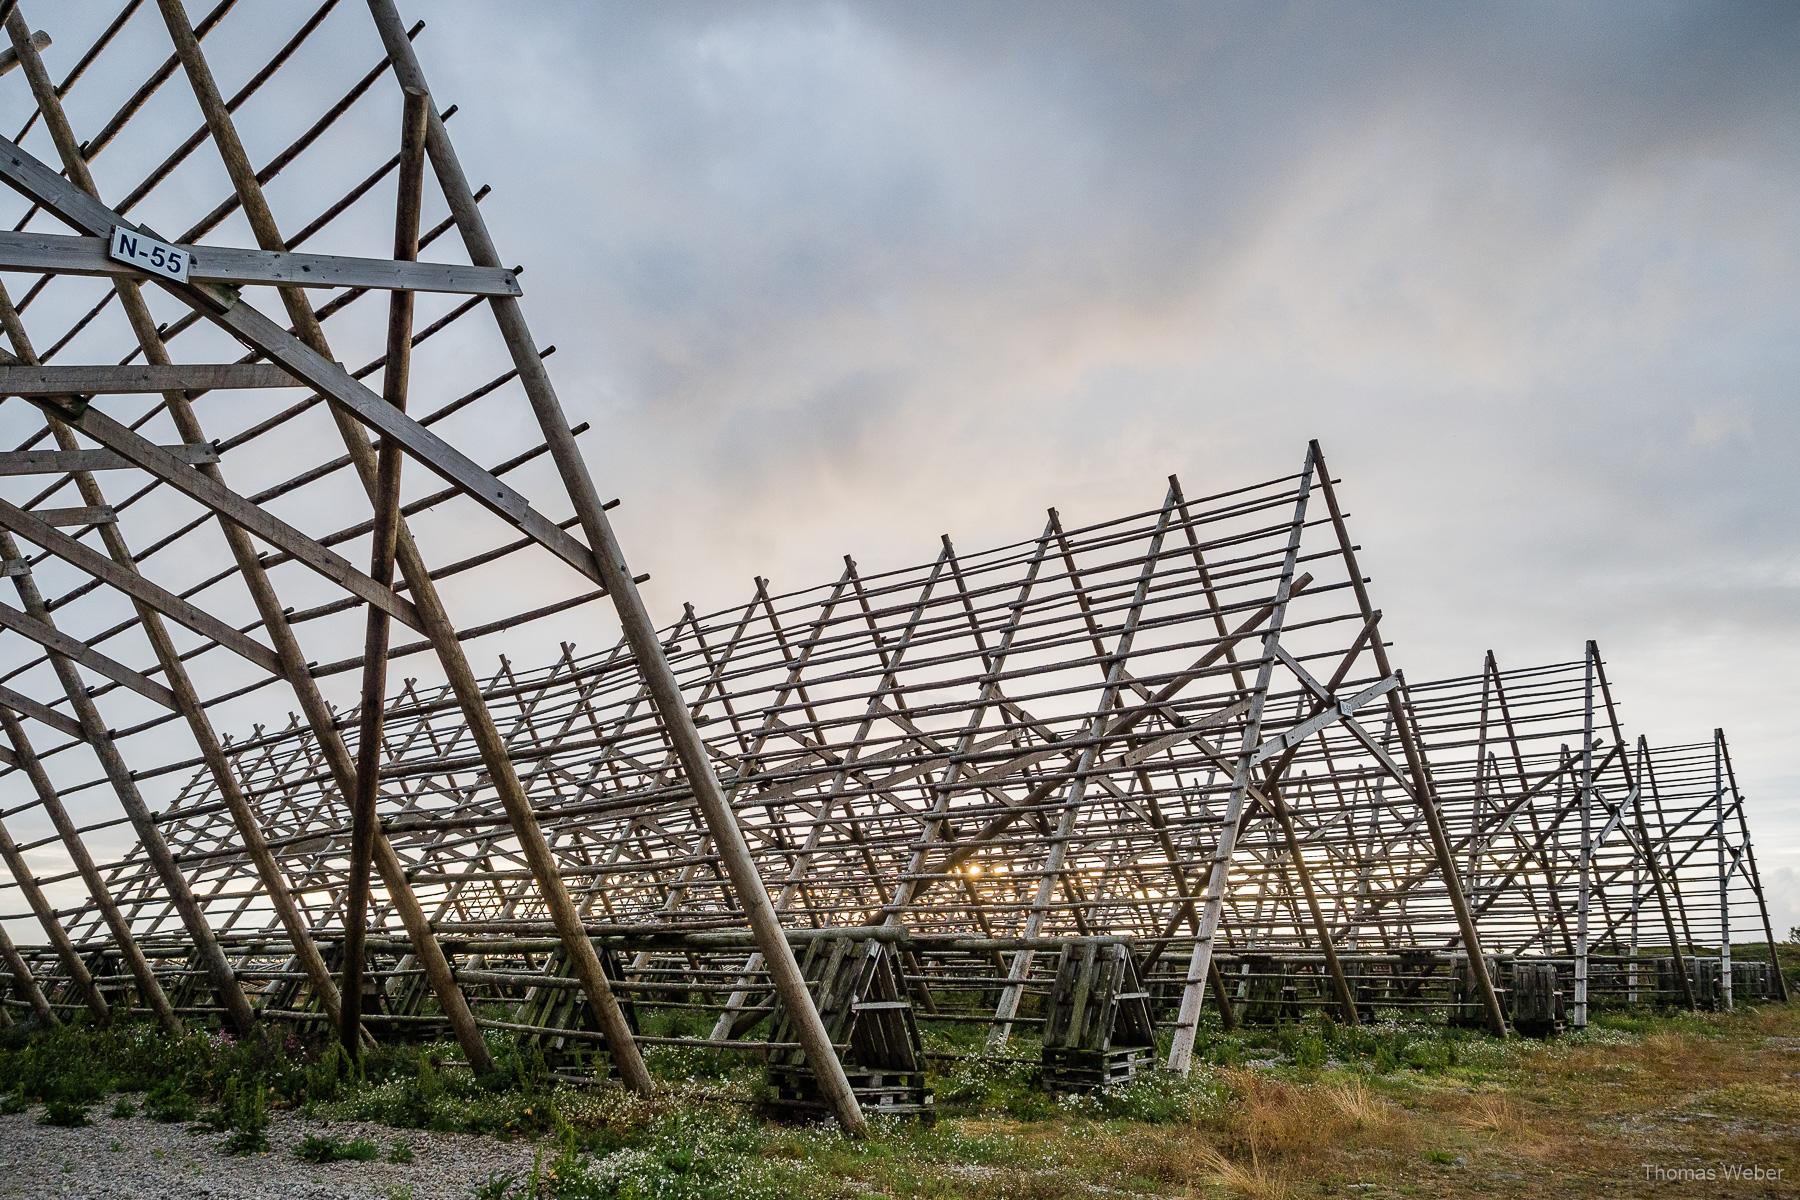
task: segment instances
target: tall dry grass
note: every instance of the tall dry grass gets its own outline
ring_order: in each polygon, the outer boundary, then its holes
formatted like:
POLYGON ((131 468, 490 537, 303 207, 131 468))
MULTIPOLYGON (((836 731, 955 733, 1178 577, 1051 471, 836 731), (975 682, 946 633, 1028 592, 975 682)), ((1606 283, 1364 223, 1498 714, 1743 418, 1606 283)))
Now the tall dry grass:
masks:
POLYGON ((1423 1137, 1414 1115, 1376 1093, 1361 1081, 1292 1083, 1250 1070, 1236 1070, 1225 1073, 1228 1098, 1215 1115, 1188 1125, 1162 1128, 1132 1141, 1132 1156, 1140 1172, 1183 1189, 1190 1195, 1215 1194, 1220 1190, 1251 1200, 1288 1200, 1305 1181, 1351 1169, 1358 1155, 1371 1150, 1387 1152, 1415 1148, 1423 1137))
POLYGON ((1224 1146, 1242 1156, 1255 1155, 1281 1160, 1307 1161, 1353 1142, 1363 1146, 1398 1147, 1416 1141, 1415 1121, 1410 1113, 1371 1091, 1361 1080, 1322 1084, 1295 1084, 1250 1071, 1236 1071, 1228 1076, 1231 1097, 1221 1119, 1224 1146))
POLYGON ((1267 1166, 1254 1154, 1246 1161, 1235 1159, 1208 1146, 1196 1154, 1195 1165, 1208 1181, 1248 1200, 1292 1200, 1297 1195, 1295 1184, 1284 1171, 1267 1166))

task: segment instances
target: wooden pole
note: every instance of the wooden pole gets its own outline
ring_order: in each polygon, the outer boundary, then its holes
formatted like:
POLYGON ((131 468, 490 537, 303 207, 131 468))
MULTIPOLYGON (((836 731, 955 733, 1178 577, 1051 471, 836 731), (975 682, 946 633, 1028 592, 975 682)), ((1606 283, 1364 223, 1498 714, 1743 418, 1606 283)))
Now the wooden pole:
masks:
MULTIPOLYGON (((140 1000, 166 1032, 179 1032, 183 1026, 86 846, 79 829, 38 758, 22 724, 8 707, 0 707, 0 726, 51 822, 63 847, 69 855, 112 937, 121 957, 136 984, 140 1000)), ((0 536, 0 547, 8 540, 0 536)))
POLYGON ((1730 864, 1727 849, 1726 818, 1726 781, 1724 773, 1723 730, 1715 728, 1713 736, 1713 814, 1715 846, 1715 863, 1719 918, 1719 993, 1723 1010, 1732 1011, 1734 1004, 1731 949, 1730 864))
POLYGON ((3 927, 0 925, 0 961, 4 961, 12 975, 16 987, 25 998, 40 1022, 48 1026, 61 1025, 60 1021, 27 963, 3 927))
POLYGON ((50 941, 71 981, 96 1019, 103 1023, 111 1018, 111 1010, 86 965, 75 948, 54 909, 46 897, 8 829, 0 821, 0 858, 5 861, 34 915, 50 941))
MULTIPOLYGON (((386 611, 369 605, 366 620, 357 756, 357 790, 352 803, 352 846, 344 936, 343 1015, 340 1024, 340 1039, 353 1053, 359 1051, 365 928, 377 817, 390 624, 386 611)), ((419 250, 419 222, 423 186, 425 130, 429 104, 425 92, 411 88, 404 92, 401 157, 393 255, 397 261, 415 261, 419 250)), ((397 444, 385 439, 378 454, 370 575, 381 587, 393 586, 403 456, 397 444)), ((406 406, 412 335, 413 292, 399 289, 391 293, 382 397, 402 411, 406 406)))
POLYGON ((1594 670, 1597 651, 1593 642, 1588 642, 1584 667, 1584 692, 1582 744, 1579 756, 1580 770, 1576 801, 1580 814, 1577 889, 1577 925, 1574 966, 1572 1024, 1577 1029, 1585 1029, 1588 1023, 1589 951, 1589 921, 1594 852, 1592 807, 1595 788, 1593 757, 1594 725, 1594 670))

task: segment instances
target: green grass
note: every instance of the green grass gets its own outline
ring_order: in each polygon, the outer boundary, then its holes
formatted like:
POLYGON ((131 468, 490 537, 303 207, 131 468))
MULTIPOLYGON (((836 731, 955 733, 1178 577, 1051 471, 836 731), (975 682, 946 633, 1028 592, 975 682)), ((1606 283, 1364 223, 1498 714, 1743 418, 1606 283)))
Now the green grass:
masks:
MULTIPOLYGON (((1800 1008, 1771 1008, 1731 1015, 1598 1012, 1591 1029, 1546 1043, 1496 1039, 1435 1023, 1385 1020, 1350 1028, 1323 1017, 1228 1032, 1205 1027, 1196 1070, 1185 1079, 1154 1072, 1101 1096, 1050 1098, 1038 1089, 1032 1040, 1018 1038, 1005 1054, 982 1053, 981 1030, 928 1028, 928 1046, 946 1058, 932 1075, 941 1116, 935 1125, 878 1120, 870 1139, 848 1140, 829 1127, 777 1125, 757 1115, 755 1066, 709 1052, 659 1056, 659 1093, 643 1098, 606 1083, 580 1089, 555 1082, 536 1050, 499 1036, 492 1043, 500 1070, 478 1079, 443 1045, 380 1048, 354 1064, 336 1048, 187 1035, 175 1038, 141 1027, 0 1033, 0 1105, 73 1115, 103 1101, 162 1120, 193 1122, 225 1133, 216 1150, 252 1153, 264 1148, 271 1109, 401 1128, 482 1133, 536 1143, 532 1169, 486 1180, 470 1194, 508 1200, 770 1200, 776 1197, 1023 1198, 1341 1194, 1350 1182, 1382 1181, 1385 1190, 1438 1195, 1507 1194, 1510 1174, 1537 1180, 1552 1153, 1603 1192, 1631 1149, 1622 1130, 1655 1127, 1660 1145, 1694 1144, 1782 1163, 1779 1138, 1800 1146, 1800 1104, 1783 1100, 1796 1082, 1769 1045, 1800 1034, 1800 1008), (1705 1114, 1726 1114, 1738 1123, 1718 1132, 1705 1114)), ((312 1134, 293 1151, 308 1162, 410 1160, 408 1143, 312 1134)))

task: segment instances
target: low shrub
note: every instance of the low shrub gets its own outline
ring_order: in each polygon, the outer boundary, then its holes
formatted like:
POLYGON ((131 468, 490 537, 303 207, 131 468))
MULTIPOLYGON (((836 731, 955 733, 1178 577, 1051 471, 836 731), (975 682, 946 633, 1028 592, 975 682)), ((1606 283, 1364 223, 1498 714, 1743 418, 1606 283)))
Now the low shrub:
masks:
POLYGON ((169 1078, 156 1085, 146 1096, 143 1107, 143 1112, 154 1120, 165 1123, 182 1123, 196 1120, 198 1113, 198 1106, 194 1098, 183 1087, 179 1079, 169 1078))
POLYGON ((266 1089, 260 1081, 253 1086, 232 1081, 222 1106, 227 1114, 231 1133, 222 1147, 227 1154, 241 1155, 264 1152, 269 1148, 267 1134, 269 1123, 266 1089))
POLYGON ((52 1099, 46 1103, 45 1110, 38 1120, 39 1125, 69 1127, 83 1127, 91 1124, 88 1105, 84 1103, 60 1099, 52 1099))
POLYGON ((326 1163, 344 1161, 373 1161, 379 1157, 379 1149, 373 1141, 367 1138, 344 1140, 324 1135, 309 1134, 293 1150, 295 1157, 310 1163, 326 1163))
POLYGON ((1115 1087, 1083 1099, 1085 1106, 1108 1118, 1163 1124, 1179 1122, 1191 1123, 1216 1114, 1225 1096, 1224 1085, 1211 1072, 1197 1071, 1185 1077, 1168 1071, 1150 1071, 1123 1087, 1115 1087))

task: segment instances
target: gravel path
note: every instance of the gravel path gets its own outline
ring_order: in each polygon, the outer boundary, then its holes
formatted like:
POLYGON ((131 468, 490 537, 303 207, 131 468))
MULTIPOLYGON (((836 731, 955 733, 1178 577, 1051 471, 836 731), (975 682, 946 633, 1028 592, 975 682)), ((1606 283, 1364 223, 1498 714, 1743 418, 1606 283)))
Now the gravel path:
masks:
POLYGON ((472 1189, 495 1172, 529 1172, 536 1152, 531 1143, 508 1143, 480 1136, 404 1130, 362 1123, 311 1121, 290 1113, 272 1114, 268 1153, 243 1157, 226 1156, 219 1148, 226 1135, 212 1132, 190 1133, 186 1125, 160 1123, 140 1117, 117 1119, 106 1115, 111 1102, 103 1102, 90 1109, 91 1127, 65 1128, 37 1125, 38 1109, 0 1117, 0 1198, 26 1200, 185 1200, 203 1198, 265 1200, 468 1200, 472 1189), (292 1156, 293 1146, 310 1133, 346 1140, 366 1136, 381 1149, 376 1162, 306 1163, 292 1156), (386 1157, 396 1142, 404 1142, 415 1153, 412 1163, 390 1163, 386 1157))

